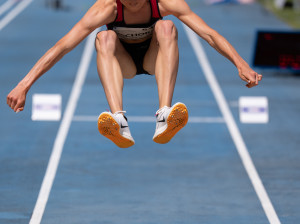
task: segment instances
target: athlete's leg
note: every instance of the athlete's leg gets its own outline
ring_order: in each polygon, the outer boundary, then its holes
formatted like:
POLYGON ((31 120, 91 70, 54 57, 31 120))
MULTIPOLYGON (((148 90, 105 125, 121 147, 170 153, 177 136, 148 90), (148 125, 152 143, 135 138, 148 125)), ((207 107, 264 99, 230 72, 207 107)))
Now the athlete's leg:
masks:
POLYGON ((110 109, 112 113, 123 110, 122 99, 123 82, 123 78, 133 78, 136 73, 136 68, 134 63, 131 57, 126 51, 120 42, 115 32, 109 30, 107 31, 102 31, 97 34, 96 40, 95 44, 97 52, 97 61, 98 73, 103 86, 110 109))
POLYGON ((176 134, 176 133, 186 125, 188 118, 188 114, 186 106, 182 103, 177 103, 171 107, 172 100, 177 74, 179 61, 178 42, 177 44, 178 37, 176 28, 172 21, 157 21, 153 38, 144 60, 144 69, 151 74, 155 74, 158 86, 159 104, 159 109, 156 115, 157 120, 156 125, 156 129, 153 137, 153 141, 164 144, 170 141, 176 134))
POLYGON ((166 106, 170 107, 171 106, 173 94, 175 86, 178 69, 179 59, 178 42, 177 44, 178 37, 177 30, 175 26, 172 21, 165 21, 161 20, 156 23, 153 37, 148 51, 145 56, 144 61, 144 69, 151 74, 155 74, 158 87, 159 103, 160 108, 166 106))

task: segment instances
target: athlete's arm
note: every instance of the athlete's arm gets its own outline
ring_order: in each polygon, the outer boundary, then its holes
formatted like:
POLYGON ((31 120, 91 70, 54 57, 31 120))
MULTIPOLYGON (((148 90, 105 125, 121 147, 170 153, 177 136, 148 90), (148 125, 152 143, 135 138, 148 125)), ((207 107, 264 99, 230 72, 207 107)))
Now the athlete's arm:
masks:
POLYGON ((174 15, 195 32, 202 38, 205 40, 221 54, 230 60, 237 68, 241 79, 247 82, 246 86, 250 88, 257 85, 260 80, 261 82, 262 76, 253 71, 250 67, 242 58, 228 41, 216 31, 210 27, 196 14, 191 10, 187 3, 183 0, 160 0, 159 2, 161 11, 165 15, 174 15))
POLYGON ((40 77, 56 64, 66 54, 72 50, 94 30, 97 28, 114 20, 116 16, 116 4, 115 0, 98 0, 88 11, 78 23, 62 38, 51 48, 42 56, 29 72, 17 86, 8 94, 7 99, 7 103, 15 112, 24 110, 24 107, 27 93, 36 80, 40 77))

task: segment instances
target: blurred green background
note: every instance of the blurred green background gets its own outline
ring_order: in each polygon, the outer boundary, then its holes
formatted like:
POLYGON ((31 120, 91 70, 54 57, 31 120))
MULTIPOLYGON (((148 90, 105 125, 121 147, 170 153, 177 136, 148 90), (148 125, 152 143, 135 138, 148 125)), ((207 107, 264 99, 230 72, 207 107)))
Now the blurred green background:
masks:
POLYGON ((289 24, 292 27, 296 29, 300 29, 300 0, 286 0, 286 2, 283 8, 281 9, 277 8, 275 5, 275 0, 258 0, 266 9, 272 12, 278 17, 282 20, 289 24))

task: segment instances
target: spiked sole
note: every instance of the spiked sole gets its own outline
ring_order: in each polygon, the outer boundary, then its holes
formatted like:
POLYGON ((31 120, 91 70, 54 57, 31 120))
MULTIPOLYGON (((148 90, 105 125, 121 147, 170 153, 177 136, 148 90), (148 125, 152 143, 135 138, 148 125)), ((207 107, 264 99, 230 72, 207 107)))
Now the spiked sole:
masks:
POLYGON ((167 119, 167 129, 163 132, 155 137, 153 140, 155 142, 160 144, 164 144, 169 142, 176 134, 177 132, 185 126, 188 120, 188 111, 185 105, 181 103, 178 103, 178 104, 174 106, 167 119))
POLYGON ((120 134, 120 127, 119 125, 111 115, 107 113, 103 113, 99 116, 98 121, 98 129, 100 133, 101 134, 112 141, 113 142, 119 147, 122 148, 126 148, 130 147, 135 144, 134 143, 133 141, 124 137, 120 134))

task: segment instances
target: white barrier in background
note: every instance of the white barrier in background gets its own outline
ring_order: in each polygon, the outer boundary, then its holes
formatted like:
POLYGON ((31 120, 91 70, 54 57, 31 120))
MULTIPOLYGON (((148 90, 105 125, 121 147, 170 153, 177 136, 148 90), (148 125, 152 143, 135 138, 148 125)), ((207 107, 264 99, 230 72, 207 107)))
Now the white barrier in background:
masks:
POLYGON ((268 101, 267 97, 241 97, 240 96, 239 101, 240 121, 243 123, 268 123, 269 119, 268 105, 268 101))
POLYGON ((37 120, 52 121, 59 121, 61 118, 61 106, 62 98, 60 94, 35 94, 33 95, 32 112, 32 120, 37 121, 37 120))

